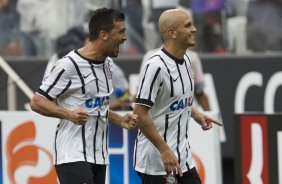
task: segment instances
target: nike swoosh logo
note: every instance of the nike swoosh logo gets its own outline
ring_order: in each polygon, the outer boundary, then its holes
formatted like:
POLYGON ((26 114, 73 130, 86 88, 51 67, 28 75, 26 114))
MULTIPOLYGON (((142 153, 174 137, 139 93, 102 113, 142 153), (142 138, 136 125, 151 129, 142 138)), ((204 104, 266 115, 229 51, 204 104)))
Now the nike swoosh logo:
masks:
POLYGON ((173 82, 176 82, 179 77, 179 76, 175 79, 173 79, 173 82))
POLYGON ((85 76, 83 74, 83 78, 87 78, 91 73, 89 73, 89 74, 85 76))

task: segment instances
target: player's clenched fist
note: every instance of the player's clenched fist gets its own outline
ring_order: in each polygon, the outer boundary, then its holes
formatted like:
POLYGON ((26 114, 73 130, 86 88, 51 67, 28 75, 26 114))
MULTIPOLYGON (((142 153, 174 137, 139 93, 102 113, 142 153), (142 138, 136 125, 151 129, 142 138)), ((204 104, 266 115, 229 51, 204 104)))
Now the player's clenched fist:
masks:
POLYGON ((71 120, 74 124, 79 125, 83 125, 87 122, 88 118, 88 112, 86 110, 82 109, 76 109, 72 111, 71 110, 70 122, 71 120))
POLYGON ((124 128, 129 129, 127 130, 135 129, 137 125, 138 120, 138 116, 139 115, 135 114, 128 113, 126 114, 122 117, 123 122, 122 120, 121 126, 124 128))

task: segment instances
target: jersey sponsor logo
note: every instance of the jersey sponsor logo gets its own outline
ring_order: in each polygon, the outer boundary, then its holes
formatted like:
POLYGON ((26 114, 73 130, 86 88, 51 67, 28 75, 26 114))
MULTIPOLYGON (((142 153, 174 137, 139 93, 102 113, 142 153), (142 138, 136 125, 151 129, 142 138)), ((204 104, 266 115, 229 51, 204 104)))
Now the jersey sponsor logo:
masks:
POLYGON ((88 108, 93 108, 107 106, 109 103, 109 96, 106 96, 104 97, 90 98, 85 101, 85 106, 88 108))
POLYGON ((193 99, 191 95, 189 98, 185 98, 178 101, 174 101, 170 106, 170 108, 172 111, 179 110, 183 109, 189 106, 192 106, 193 102, 193 99))

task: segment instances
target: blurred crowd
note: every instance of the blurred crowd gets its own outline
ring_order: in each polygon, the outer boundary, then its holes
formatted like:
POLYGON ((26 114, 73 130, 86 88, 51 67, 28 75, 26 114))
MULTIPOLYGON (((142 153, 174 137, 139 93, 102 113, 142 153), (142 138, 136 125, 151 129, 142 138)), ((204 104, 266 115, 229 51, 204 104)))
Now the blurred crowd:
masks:
POLYGON ((282 52, 282 0, 170 0, 59 0, 0 0, 0 55, 5 56, 34 56, 51 57, 53 53, 58 52, 58 45, 64 45, 64 43, 75 42, 76 37, 69 35, 70 31, 78 35, 87 35, 87 31, 88 27, 87 23, 92 11, 100 7, 111 7, 119 9, 125 12, 126 17, 128 41, 122 46, 121 55, 144 55, 147 51, 161 46, 161 41, 157 33, 157 23, 160 13, 167 9, 174 8, 180 8, 184 10, 193 17, 194 23, 197 29, 197 45, 196 50, 201 53, 214 53, 218 54, 231 53, 240 54, 262 52, 282 52))

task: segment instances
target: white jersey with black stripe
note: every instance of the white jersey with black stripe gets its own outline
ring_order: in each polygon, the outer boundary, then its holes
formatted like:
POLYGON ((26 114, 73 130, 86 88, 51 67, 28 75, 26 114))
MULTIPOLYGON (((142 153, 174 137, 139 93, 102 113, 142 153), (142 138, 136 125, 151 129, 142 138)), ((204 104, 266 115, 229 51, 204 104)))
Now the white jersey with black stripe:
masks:
POLYGON ((56 100, 59 106, 71 110, 82 108, 89 112, 89 118, 85 125, 77 125, 65 119, 60 119, 55 136, 55 150, 54 163, 59 164, 80 161, 85 161, 98 164, 108 164, 108 123, 107 119, 109 103, 109 97, 113 90, 112 79, 112 70, 113 62, 111 58, 106 58, 106 60, 100 62, 96 61, 92 61, 83 57, 76 51, 73 51, 58 61, 47 78, 45 78, 37 92, 39 94, 51 100, 56 100))
MULTIPOLYGON (((160 135, 173 151, 178 160, 183 172, 187 171, 195 166, 192 160, 191 150, 188 141, 188 125, 190 117, 193 100, 194 82, 194 76, 189 59, 187 55, 184 56, 184 60, 179 60, 171 55, 165 49, 160 49, 151 57, 144 67, 140 78, 137 96, 135 104, 144 105, 150 107, 149 114, 152 119, 157 130, 160 135)), ((135 145, 134 169, 140 172, 151 175, 166 175, 159 152, 151 142, 150 142, 139 130, 135 145)))

